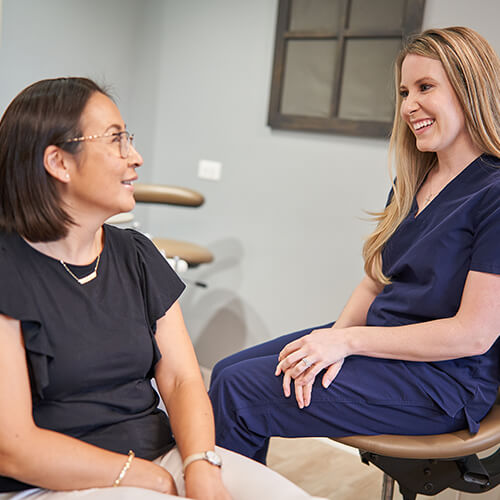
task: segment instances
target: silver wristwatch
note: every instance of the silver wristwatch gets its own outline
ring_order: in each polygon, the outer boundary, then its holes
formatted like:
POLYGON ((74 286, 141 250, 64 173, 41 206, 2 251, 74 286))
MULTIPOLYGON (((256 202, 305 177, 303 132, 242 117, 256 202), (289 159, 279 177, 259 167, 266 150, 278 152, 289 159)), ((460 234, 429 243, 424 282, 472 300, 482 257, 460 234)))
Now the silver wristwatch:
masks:
POLYGON ((220 456, 213 450, 209 450, 204 452, 200 453, 193 454, 186 457, 183 463, 183 471, 185 472, 186 468, 193 462, 200 460, 204 460, 217 467, 222 467, 222 460, 220 456))

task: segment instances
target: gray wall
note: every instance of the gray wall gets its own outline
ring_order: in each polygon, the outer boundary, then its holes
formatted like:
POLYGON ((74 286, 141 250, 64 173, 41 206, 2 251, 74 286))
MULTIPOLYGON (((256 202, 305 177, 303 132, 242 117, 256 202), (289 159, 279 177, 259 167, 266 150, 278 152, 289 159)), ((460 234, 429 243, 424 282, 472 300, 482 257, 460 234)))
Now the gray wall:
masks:
MULTIPOLYGON (((198 242, 210 248, 217 258, 214 263, 186 272, 185 279, 207 281, 209 289, 189 287, 181 302, 201 362, 209 367, 223 355, 286 332, 334 319, 362 275, 361 244, 373 226, 364 219, 364 210, 382 209, 390 180, 386 172, 387 141, 330 135, 271 131, 266 124, 277 6, 277 0, 91 0, 83 3, 78 0, 3 0, 3 30, 0 51, 0 106, 2 110, 23 86, 40 78, 81 73, 113 84, 124 117, 137 138, 137 144, 146 161, 139 173, 142 180, 188 186, 204 193, 207 203, 199 209, 150 206, 136 210, 143 228, 156 235, 198 242), (197 163, 201 158, 223 162, 222 178, 218 183, 197 179, 197 163)), ((500 35, 496 27, 499 11, 498 0, 428 0, 424 27, 463 24, 479 29, 500 53, 500 35)))
POLYGON ((167 2, 162 43, 163 58, 159 76, 161 92, 157 100, 158 123, 153 178, 156 182, 189 186, 204 193, 207 201, 203 208, 196 210, 155 207, 149 212, 151 232, 196 241, 209 247, 216 256, 216 262, 189 273, 188 277, 205 281, 210 285, 206 290, 190 287, 182 301, 187 323, 202 362, 209 366, 222 355, 287 331, 326 321, 335 317, 349 292, 361 275, 360 243, 369 226, 360 220, 363 208, 381 208, 387 187, 385 172, 386 142, 316 134, 273 132, 265 125, 267 111, 277 3, 266 0, 243 2, 213 0, 184 3, 173 1, 167 2), (220 183, 197 179, 197 161, 202 158, 218 160, 224 164, 220 183))
POLYGON ((76 75, 90 76, 101 82, 111 83, 116 94, 120 96, 120 105, 126 110, 130 97, 132 71, 130 66, 130 53, 134 46, 133 41, 127 34, 134 33, 134 18, 140 10, 138 1, 130 0, 89 0, 82 2, 75 0, 3 0, 2 38, 0 48, 0 106, 2 111, 13 97, 25 86, 39 79, 59 76, 76 75))
MULTIPOLYGON (((155 182, 183 185, 198 189, 206 195, 206 204, 199 210, 154 207, 149 210, 149 228, 155 233, 199 242, 209 247, 217 257, 214 263, 189 272, 188 278, 206 280, 210 286, 206 290, 190 287, 182 300, 187 323, 202 363, 209 366, 223 355, 282 333, 335 319, 362 275, 361 247, 363 238, 373 226, 364 219, 364 210, 377 210, 383 208, 389 181, 386 169, 387 141, 318 134, 273 131, 265 126, 271 74, 277 1, 192 0, 186 2, 166 1, 161 48, 163 57, 159 75, 161 92, 157 100, 158 121, 153 178, 155 182), (221 182, 199 180, 196 175, 198 159, 215 159, 224 163, 221 182)), ((499 10, 497 0, 483 0, 475 4, 464 0, 428 0, 425 27, 470 24, 488 37, 499 51, 500 39, 496 26, 499 10)))

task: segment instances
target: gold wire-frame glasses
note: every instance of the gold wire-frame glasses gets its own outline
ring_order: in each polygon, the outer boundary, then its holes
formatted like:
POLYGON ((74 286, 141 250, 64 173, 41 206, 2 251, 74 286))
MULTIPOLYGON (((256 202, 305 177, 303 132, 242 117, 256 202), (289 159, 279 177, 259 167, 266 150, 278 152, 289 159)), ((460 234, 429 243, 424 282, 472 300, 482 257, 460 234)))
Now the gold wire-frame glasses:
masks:
POLYGON ((115 137, 119 142, 120 156, 124 159, 128 158, 130 150, 130 146, 133 145, 134 135, 135 134, 131 134, 127 131, 122 131, 118 132, 83 136, 77 137, 64 141, 64 143, 81 142, 93 140, 101 138, 111 137, 115 137))

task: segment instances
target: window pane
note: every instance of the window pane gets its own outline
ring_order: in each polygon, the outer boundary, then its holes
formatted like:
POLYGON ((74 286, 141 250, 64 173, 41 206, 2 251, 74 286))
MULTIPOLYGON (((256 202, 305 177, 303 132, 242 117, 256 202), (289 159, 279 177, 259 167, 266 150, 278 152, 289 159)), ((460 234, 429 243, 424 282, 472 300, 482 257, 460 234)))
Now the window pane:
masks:
POLYGON ((281 113, 290 115, 291 114, 306 116, 326 117, 330 116, 330 107, 337 42, 333 40, 290 40, 287 45, 287 50, 281 106, 281 113))
POLYGON ((290 30, 294 31, 307 30, 325 30, 337 33, 338 29, 338 21, 340 4, 339 0, 292 0, 290 22, 290 30))
POLYGON ((349 18, 349 28, 354 29, 364 29, 368 28, 383 29, 399 29, 402 27, 405 2, 402 0, 352 0, 349 18))
POLYGON ((380 121, 387 122, 392 121, 394 105, 393 63, 401 46, 401 41, 397 39, 363 39, 359 40, 347 40, 346 45, 345 59, 339 113, 340 118, 380 121))

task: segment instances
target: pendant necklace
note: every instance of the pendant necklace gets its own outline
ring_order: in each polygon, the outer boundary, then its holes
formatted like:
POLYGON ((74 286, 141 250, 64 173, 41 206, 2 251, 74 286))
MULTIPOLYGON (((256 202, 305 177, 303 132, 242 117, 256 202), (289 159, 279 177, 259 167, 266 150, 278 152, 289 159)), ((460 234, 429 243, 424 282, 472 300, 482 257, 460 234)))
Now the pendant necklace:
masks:
POLYGON ((94 270, 89 274, 81 278, 79 278, 71 271, 63 260, 60 260, 60 262, 66 271, 81 285, 83 285, 93 280, 97 277, 97 272, 100 260, 100 253, 97 258, 96 264, 94 270))
POLYGON ((431 201, 433 197, 433 193, 432 192, 425 198, 424 202, 424 206, 425 206, 431 201))
POLYGON ((424 207, 428 205, 433 198, 434 196, 432 186, 431 179, 429 179, 429 183, 430 191, 429 193, 424 200, 424 207))

